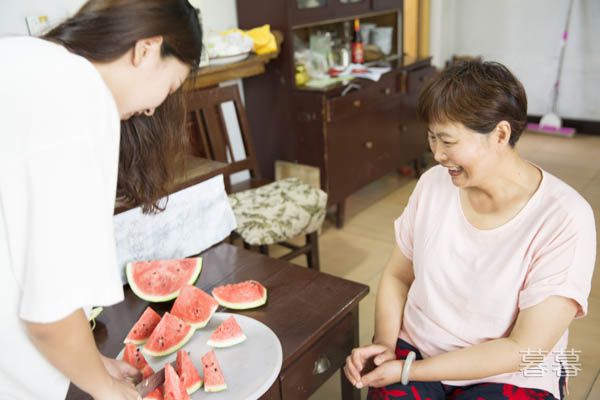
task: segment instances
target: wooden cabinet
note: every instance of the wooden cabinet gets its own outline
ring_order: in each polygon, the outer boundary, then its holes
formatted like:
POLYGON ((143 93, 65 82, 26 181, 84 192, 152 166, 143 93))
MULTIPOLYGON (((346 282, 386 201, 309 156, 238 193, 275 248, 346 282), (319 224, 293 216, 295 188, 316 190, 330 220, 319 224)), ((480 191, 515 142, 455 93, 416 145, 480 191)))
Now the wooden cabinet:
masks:
POLYGON ((430 58, 416 59, 402 56, 400 28, 402 24, 402 0, 257 0, 251 1, 237 0, 237 10, 240 27, 245 29, 268 23, 285 35, 279 58, 268 65, 266 73, 260 76, 244 79, 244 92, 250 125, 261 170, 268 178, 272 178, 274 161, 280 159, 320 167, 322 188, 327 191, 329 204, 337 204, 337 226, 343 226, 345 200, 349 195, 369 183, 412 162, 427 150, 426 129, 417 119, 416 108, 419 91, 435 70, 430 64, 430 58), (355 18, 385 26, 393 26, 392 54, 387 60, 393 69, 376 82, 362 79, 355 79, 351 90, 344 86, 329 87, 324 89, 306 89, 295 86, 294 67, 294 41, 300 38, 307 39, 314 30, 329 29, 355 18))

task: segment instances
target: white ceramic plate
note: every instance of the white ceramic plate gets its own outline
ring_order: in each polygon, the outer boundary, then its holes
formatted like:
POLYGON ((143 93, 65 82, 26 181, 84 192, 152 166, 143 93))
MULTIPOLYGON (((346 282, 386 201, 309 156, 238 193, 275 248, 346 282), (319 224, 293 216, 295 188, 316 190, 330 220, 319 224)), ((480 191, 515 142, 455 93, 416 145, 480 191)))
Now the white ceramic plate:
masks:
MULTIPOLYGON (((279 340, 272 330, 262 323, 252 318, 242 315, 217 312, 212 318, 207 326, 197 331, 189 342, 182 348, 188 352, 192 361, 202 377, 202 368, 201 357, 209 351, 214 349, 227 385, 227 390, 216 393, 205 393, 203 387, 192 395, 190 399, 206 399, 208 395, 211 400, 246 400, 257 399, 269 389, 279 374, 282 363, 282 348, 279 340), (233 314, 247 338, 244 342, 228 348, 213 348, 207 344, 207 340, 213 331, 227 318, 233 314)), ((166 362, 172 362, 176 360, 176 352, 170 355, 158 358, 146 356, 147 361, 155 371, 163 367, 166 362)), ((116 357, 121 360, 123 351, 116 357)))
POLYGON ((209 65, 212 66, 219 65, 223 65, 237 62, 245 60, 249 55, 251 53, 249 52, 245 53, 235 55, 213 58, 209 58, 209 65))

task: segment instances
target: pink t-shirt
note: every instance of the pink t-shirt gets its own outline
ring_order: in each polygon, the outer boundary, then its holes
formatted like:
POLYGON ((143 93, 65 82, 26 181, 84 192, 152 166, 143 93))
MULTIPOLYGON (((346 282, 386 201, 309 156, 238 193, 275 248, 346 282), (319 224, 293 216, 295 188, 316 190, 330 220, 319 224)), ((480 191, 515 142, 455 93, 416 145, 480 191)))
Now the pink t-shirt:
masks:
MULTIPOLYGON (((403 254, 413 261, 415 279, 409 290, 399 337, 417 347, 424 357, 428 357, 508 336, 519 311, 537 304, 553 294, 575 299, 579 306, 577 318, 587 314, 587 303, 595 261, 596 236, 593 212, 589 204, 571 187, 545 171, 539 188, 521 211, 503 226, 489 230, 480 230, 470 224, 463 213, 459 198, 459 190, 452 182, 446 168, 434 166, 421 177, 403 213, 395 222, 396 241, 403 254)), ((559 399, 557 352, 567 347, 568 335, 567 330, 542 364, 533 370, 495 376, 474 381, 443 381, 447 384, 461 386, 482 382, 507 383, 523 387, 545 389, 559 399)), ((528 354, 529 361, 534 357, 528 354)))

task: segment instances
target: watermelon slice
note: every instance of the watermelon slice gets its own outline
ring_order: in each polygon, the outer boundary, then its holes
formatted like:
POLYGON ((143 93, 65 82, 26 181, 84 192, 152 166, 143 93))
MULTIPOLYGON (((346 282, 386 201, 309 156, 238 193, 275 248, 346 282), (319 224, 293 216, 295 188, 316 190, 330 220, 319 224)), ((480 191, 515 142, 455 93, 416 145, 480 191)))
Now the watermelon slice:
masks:
POLYGON ((123 343, 131 343, 137 345, 143 344, 150 336, 152 332, 161 319, 160 315, 148 306, 139 319, 132 328, 125 339, 123 343))
POLYGON ((128 343, 130 344, 126 344, 125 349, 123 356, 123 360, 135 368, 141 371, 144 379, 153 374, 154 372, 153 370, 147 362, 145 358, 138 348, 134 344, 128 343))
POLYGON ((172 314, 191 324, 194 329, 198 329, 206 326, 218 307, 218 303, 209 295, 197 287, 190 285, 186 285, 181 289, 180 294, 175 301, 171 310, 172 314))
POLYGON ((208 345, 221 348, 233 346, 246 340, 246 337, 241 328, 234 317, 235 316, 230 316, 212 333, 207 343, 208 345))
POLYGON ((143 400, 164 400, 163 394, 164 388, 165 387, 161 385, 161 386, 150 393, 143 398, 143 400))
POLYGON ((189 258, 187 259, 180 259, 153 261, 143 261, 128 263, 126 267, 126 272, 128 283, 135 294, 142 299, 151 302, 163 302, 171 300, 178 296, 181 288, 187 284, 192 284, 197 280, 202 268, 202 258, 189 258))
POLYGON ((166 312, 152 333, 150 337, 146 342, 142 350, 145 354, 157 357, 167 355, 176 351, 188 342, 193 335, 195 331, 191 326, 177 317, 166 312))
POLYGON ((187 352, 183 350, 179 350, 177 354, 176 365, 176 371, 180 378, 188 394, 192 394, 196 391, 202 386, 203 382, 189 356, 187 352))
POLYGON ((260 283, 253 280, 249 280, 243 282, 216 287, 212 290, 212 294, 219 304, 227 308, 240 310, 254 308, 261 306, 266 303, 267 297, 267 289, 260 283))
POLYGON ((222 391, 227 389, 227 386, 215 353, 214 350, 211 350, 202 357, 203 370, 204 378, 204 388, 205 392, 217 392, 222 391))
POLYGON ((174 369, 170 363, 166 363, 165 366, 165 372, 164 395, 164 400, 190 400, 190 397, 185 389, 181 380, 174 369))

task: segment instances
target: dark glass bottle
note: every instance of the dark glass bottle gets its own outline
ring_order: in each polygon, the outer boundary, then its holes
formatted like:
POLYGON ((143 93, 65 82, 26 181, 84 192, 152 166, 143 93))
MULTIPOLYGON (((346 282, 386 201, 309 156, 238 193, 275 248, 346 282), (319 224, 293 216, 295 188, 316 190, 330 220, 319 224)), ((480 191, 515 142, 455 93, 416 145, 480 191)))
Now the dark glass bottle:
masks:
POLYGON ((364 62, 364 54, 363 41, 360 29, 360 23, 358 18, 354 20, 354 29, 351 48, 352 63, 361 64, 364 62))

